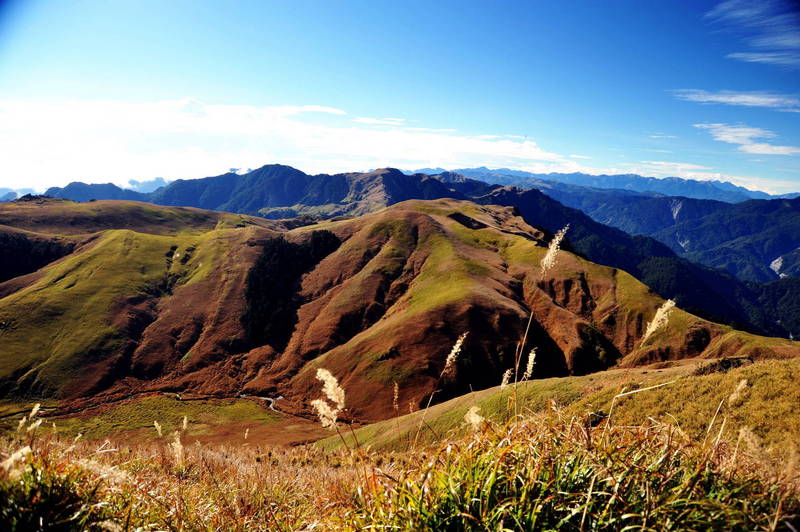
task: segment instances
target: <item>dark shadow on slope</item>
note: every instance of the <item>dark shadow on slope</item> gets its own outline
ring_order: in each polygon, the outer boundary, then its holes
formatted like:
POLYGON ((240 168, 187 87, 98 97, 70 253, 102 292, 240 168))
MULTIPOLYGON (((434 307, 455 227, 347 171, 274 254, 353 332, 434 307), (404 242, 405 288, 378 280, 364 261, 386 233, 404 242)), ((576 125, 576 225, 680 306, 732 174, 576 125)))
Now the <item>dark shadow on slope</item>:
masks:
POLYGON ((241 321, 246 331, 250 348, 268 345, 281 352, 287 345, 298 319, 297 312, 303 301, 299 295, 299 291, 302 275, 339 247, 341 241, 330 231, 314 231, 307 241, 299 244, 288 242, 282 237, 267 241, 260 256, 248 275, 246 293, 246 311, 241 321))

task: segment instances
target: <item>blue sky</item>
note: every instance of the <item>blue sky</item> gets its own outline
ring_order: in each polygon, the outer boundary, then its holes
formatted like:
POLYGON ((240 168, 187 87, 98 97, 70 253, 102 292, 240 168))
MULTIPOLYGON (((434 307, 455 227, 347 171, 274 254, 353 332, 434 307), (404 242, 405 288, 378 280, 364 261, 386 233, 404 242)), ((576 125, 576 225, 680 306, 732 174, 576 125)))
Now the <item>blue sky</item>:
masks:
POLYGON ((0 186, 40 188, 76 180, 125 183, 129 179, 203 177, 235 167, 254 167, 273 162, 287 163, 312 173, 391 167, 503 166, 536 171, 636 172, 645 175, 722 179, 778 193, 800 189, 800 15, 782 2, 563 1, 519 2, 341 1, 232 2, 121 0, 11 0, 0 10, 0 186))

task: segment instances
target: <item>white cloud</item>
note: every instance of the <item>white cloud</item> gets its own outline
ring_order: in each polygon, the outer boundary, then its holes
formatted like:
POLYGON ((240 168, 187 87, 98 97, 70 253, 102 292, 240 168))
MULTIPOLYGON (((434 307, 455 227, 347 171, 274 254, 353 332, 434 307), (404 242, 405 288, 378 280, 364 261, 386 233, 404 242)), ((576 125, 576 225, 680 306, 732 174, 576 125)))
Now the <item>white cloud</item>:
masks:
POLYGON ((62 101, 0 100, 0 186, 44 188, 77 180, 88 182, 114 182, 123 186, 130 179, 144 180, 159 176, 169 179, 202 177, 225 172, 230 168, 255 168, 267 163, 277 162, 291 165, 308 172, 332 172, 362 170, 386 166, 413 168, 441 166, 451 168, 488 165, 540 172, 599 172, 562 155, 545 150, 532 140, 504 136, 488 138, 438 130, 400 127, 376 128, 367 123, 352 123, 345 111, 318 105, 261 107, 242 105, 218 105, 189 100, 176 100, 145 103, 88 100, 62 101))
POLYGON ((746 34, 746 42, 754 51, 730 53, 727 57, 747 62, 764 63, 793 68, 800 67, 800 15, 793 0, 786 1, 778 0, 725 0, 707 13, 706 17, 723 26, 746 34))
POLYGON ((591 159, 591 157, 589 156, 580 155, 576 154, 572 154, 568 157, 575 159, 591 159))
POLYGON ((759 107, 769 108, 783 111, 796 112, 800 111, 800 98, 794 96, 777 94, 766 92, 721 91, 716 92, 694 89, 681 89, 673 91, 678 99, 707 104, 723 104, 736 106, 759 107))
POLYGON ((678 138, 677 136, 673 135, 669 135, 660 133, 656 133, 656 134, 651 135, 648 137, 655 139, 673 139, 678 138))
POLYGON ((754 143, 742 145, 739 149, 744 152, 754 154, 777 155, 796 155, 800 154, 800 147, 771 145, 764 143, 754 143))
POLYGON ((365 124, 376 125, 380 125, 399 126, 403 125, 407 120, 403 118, 379 118, 361 117, 353 118, 353 122, 365 124))
POLYGON ((762 142, 756 142, 756 139, 775 138, 775 133, 764 129, 742 125, 731 125, 719 123, 708 123, 706 124, 694 124, 694 127, 702 129, 708 130, 714 140, 738 145, 738 150, 746 153, 770 155, 795 155, 800 154, 800 147, 775 145, 762 142))
POLYGON ((727 58, 735 59, 747 62, 769 64, 792 67, 800 65, 800 53, 794 52, 739 52, 726 55, 727 58))

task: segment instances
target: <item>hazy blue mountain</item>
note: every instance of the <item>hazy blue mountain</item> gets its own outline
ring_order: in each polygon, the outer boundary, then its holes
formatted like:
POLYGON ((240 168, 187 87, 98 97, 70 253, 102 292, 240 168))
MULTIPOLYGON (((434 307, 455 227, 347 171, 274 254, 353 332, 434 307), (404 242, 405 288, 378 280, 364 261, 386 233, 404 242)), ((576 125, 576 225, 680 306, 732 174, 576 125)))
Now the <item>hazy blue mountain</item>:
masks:
POLYGON ((755 200, 729 206, 699 218, 683 222, 657 232, 653 236, 688 258, 714 267, 726 270, 743 279, 761 282, 773 280, 782 276, 797 275, 800 269, 800 198, 793 199, 755 200))
POLYGON ((64 187, 50 187, 45 193, 46 196, 57 198, 69 199, 82 202, 105 199, 120 200, 149 201, 148 195, 130 190, 123 189, 111 183, 101 184, 88 184, 80 182, 73 182, 64 187))
POLYGON ((751 190, 724 181, 702 181, 672 177, 664 178, 644 177, 636 174, 594 175, 579 173, 558 173, 538 174, 522 171, 502 168, 493 170, 485 167, 455 169, 451 171, 490 183, 526 187, 534 186, 542 180, 603 189, 618 189, 699 199, 711 199, 733 203, 754 199, 768 199, 774 197, 766 193, 751 190))

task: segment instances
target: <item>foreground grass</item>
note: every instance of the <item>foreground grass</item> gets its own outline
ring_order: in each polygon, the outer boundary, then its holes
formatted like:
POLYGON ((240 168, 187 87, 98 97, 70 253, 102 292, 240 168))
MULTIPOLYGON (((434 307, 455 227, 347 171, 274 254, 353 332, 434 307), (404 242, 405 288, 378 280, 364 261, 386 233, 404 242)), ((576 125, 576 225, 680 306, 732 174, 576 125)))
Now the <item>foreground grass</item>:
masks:
POLYGON ((366 529, 423 530, 792 530, 800 527, 797 471, 792 467, 776 467, 764 461, 755 439, 733 446, 720 439, 696 441, 674 426, 653 421, 639 426, 592 425, 553 406, 542 413, 497 424, 474 417, 467 435, 401 453, 370 451, 358 447, 327 451, 315 446, 277 448, 254 445, 182 445, 186 434, 180 429, 150 443, 72 441, 43 430, 35 416, 2 442, 0 477, 0 530, 357 530, 366 529))
MULTIPOLYGON (((764 451, 776 459, 787 459, 797 447, 800 440, 800 418, 797 414, 797 406, 800 402, 800 388, 793 384, 800 381, 800 359, 762 361, 725 371, 696 374, 702 367, 715 365, 713 361, 700 361, 657 369, 619 369, 582 376, 533 380, 471 393, 431 407, 427 412, 418 411, 364 427, 342 435, 349 446, 366 445, 375 450, 407 450, 421 426, 419 441, 433 442, 463 436, 468 430, 462 419, 470 407, 478 406, 482 415, 496 423, 505 424, 516 414, 537 415, 548 410, 553 401, 570 416, 584 417, 590 412, 612 414, 614 425, 640 426, 654 420, 675 425, 696 441, 703 440, 710 428, 713 435, 735 445, 743 431, 754 435, 762 444, 764 451), (650 388, 646 391, 615 397, 620 394, 650 388)), ((322 448, 335 449, 343 446, 342 437, 333 436, 318 443, 322 448)))
POLYGON ((502 431, 488 426, 481 434, 445 446, 433 455, 417 461, 397 479, 386 475, 377 486, 358 500, 357 509, 351 516, 356 527, 422 530, 767 530, 800 526, 798 500, 780 485, 784 479, 764 479, 746 468, 746 460, 737 460, 736 451, 723 446, 692 446, 671 427, 662 425, 607 431, 590 429, 580 424, 551 419, 514 423, 502 431))

